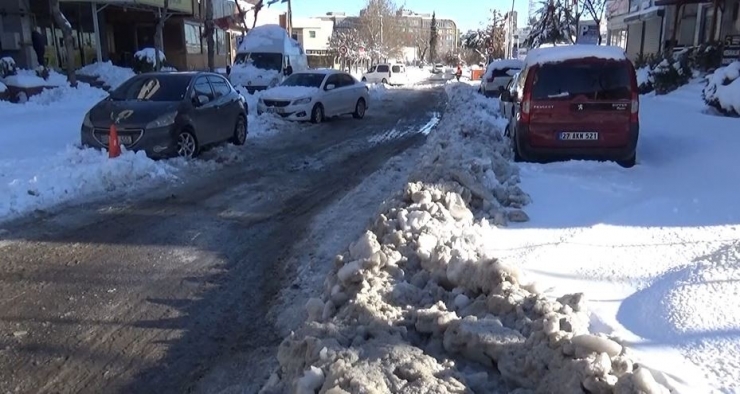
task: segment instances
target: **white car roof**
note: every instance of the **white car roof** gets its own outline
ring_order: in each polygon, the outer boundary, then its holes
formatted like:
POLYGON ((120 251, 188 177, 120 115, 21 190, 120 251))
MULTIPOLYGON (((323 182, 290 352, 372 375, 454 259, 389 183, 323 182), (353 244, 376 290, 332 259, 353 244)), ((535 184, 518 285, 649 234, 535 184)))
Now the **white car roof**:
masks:
POLYGON ((608 60, 623 60, 627 59, 624 49, 616 46, 594 45, 577 45, 570 45, 546 47, 542 47, 530 50, 527 54, 525 61, 526 65, 530 66, 538 64, 557 63, 572 60, 587 58, 594 58, 608 60))

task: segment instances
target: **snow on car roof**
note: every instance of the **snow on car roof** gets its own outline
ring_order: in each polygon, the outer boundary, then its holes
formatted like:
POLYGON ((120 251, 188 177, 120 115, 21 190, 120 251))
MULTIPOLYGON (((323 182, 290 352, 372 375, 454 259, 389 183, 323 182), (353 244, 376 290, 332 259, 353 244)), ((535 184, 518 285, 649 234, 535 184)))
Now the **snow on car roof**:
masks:
POLYGON ((282 52, 284 48, 284 40, 289 36, 286 30, 280 26, 275 24, 267 24, 265 25, 258 26, 249 31, 238 49, 238 52, 250 52, 256 50, 267 50, 279 52, 282 52))
POLYGON ((487 67, 486 71, 499 70, 503 70, 507 68, 511 68, 522 69, 524 66, 524 62, 518 59, 502 59, 500 60, 496 60, 490 63, 487 67))
POLYGON ((624 49, 614 46, 586 45, 568 45, 566 46, 540 47, 529 51, 525 60, 526 65, 529 66, 537 64, 554 63, 577 59, 588 58, 593 58, 609 60, 626 60, 624 49))

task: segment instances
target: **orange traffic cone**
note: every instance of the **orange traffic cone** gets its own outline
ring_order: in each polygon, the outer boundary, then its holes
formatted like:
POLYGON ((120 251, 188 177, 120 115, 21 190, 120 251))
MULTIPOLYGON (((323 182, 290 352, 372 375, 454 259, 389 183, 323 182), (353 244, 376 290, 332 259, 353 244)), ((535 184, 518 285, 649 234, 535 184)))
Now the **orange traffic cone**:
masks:
POLYGON ((116 125, 112 124, 109 130, 109 145, 108 150, 109 154, 109 158, 115 158, 121 155, 121 150, 120 143, 118 137, 116 125))

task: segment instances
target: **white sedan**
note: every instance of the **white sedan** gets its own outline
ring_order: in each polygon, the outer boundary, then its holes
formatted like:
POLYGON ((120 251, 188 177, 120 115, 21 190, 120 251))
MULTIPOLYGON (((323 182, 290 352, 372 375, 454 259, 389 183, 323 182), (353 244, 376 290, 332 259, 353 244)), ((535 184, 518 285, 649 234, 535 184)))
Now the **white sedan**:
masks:
POLYGON ((314 123, 320 123, 330 117, 352 114, 355 119, 362 119, 369 107, 369 92, 366 85, 358 81, 348 73, 330 69, 300 71, 293 74, 282 82, 279 86, 264 91, 258 103, 258 114, 267 113, 273 113, 289 120, 304 121, 309 120, 314 123))

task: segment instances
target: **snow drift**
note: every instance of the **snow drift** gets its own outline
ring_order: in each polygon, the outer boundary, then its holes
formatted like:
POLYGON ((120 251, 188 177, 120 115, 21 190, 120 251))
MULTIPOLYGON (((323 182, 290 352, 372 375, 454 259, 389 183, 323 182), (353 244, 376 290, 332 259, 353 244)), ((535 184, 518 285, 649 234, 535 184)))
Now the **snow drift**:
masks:
POLYGON ((707 84, 702 93, 702 96, 706 104, 716 109, 725 114, 732 115, 740 115, 740 61, 736 61, 724 67, 718 69, 713 73, 707 76, 707 84))
POLYGON ((519 187, 518 168, 511 163, 511 149, 502 134, 502 121, 490 115, 496 113, 496 102, 477 95, 474 87, 462 84, 448 84, 449 108, 469 108, 469 111, 448 111, 428 139, 423 158, 404 189, 386 202, 369 230, 334 260, 335 268, 326 280, 323 296, 307 301, 307 322, 280 345, 277 356, 280 366, 260 392, 265 393, 414 393, 529 392, 667 393, 646 368, 635 365, 624 348, 613 339, 588 333, 589 317, 581 294, 570 294, 554 299, 546 297, 514 267, 507 266, 485 252, 482 234, 488 225, 529 220, 521 209, 530 199, 519 187))

